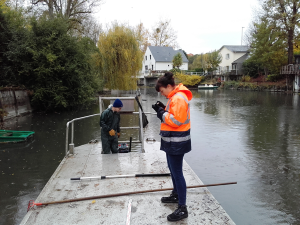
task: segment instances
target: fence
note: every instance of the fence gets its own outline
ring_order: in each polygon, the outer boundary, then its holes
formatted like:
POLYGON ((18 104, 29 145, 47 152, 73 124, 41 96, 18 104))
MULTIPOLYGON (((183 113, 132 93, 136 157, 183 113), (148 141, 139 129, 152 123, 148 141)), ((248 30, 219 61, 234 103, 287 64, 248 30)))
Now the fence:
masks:
POLYGON ((300 74, 300 64, 288 64, 290 65, 283 66, 281 67, 280 74, 287 75, 289 74, 298 75, 300 74))

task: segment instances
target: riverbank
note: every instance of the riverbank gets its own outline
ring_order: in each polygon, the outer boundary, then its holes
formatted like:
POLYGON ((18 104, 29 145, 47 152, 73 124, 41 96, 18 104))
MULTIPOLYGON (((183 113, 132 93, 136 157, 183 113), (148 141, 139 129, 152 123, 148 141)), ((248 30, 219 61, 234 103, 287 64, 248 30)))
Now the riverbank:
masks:
POLYGON ((265 81, 267 82, 261 81, 263 82, 250 82, 232 81, 221 82, 220 88, 225 89, 245 90, 260 91, 273 91, 277 92, 286 91, 293 91, 293 86, 291 85, 286 85, 286 82, 284 81, 272 82, 265 81))

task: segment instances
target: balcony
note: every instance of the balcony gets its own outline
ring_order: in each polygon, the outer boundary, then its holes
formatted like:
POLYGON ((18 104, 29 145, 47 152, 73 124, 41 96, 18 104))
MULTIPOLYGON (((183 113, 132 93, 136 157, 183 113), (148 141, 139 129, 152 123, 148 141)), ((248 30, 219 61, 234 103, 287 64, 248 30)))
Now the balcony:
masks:
POLYGON ((281 67, 280 74, 287 75, 291 74, 294 75, 299 75, 300 73, 300 64, 288 64, 290 65, 283 66, 281 67))

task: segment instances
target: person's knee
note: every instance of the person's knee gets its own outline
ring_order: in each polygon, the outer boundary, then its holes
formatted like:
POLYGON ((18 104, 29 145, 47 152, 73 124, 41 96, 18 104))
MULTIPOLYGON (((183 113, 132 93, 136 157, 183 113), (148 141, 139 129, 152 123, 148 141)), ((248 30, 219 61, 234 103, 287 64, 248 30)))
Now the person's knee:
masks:
POLYGON ((118 152, 117 146, 116 149, 114 146, 111 150, 113 154, 119 153, 118 152))

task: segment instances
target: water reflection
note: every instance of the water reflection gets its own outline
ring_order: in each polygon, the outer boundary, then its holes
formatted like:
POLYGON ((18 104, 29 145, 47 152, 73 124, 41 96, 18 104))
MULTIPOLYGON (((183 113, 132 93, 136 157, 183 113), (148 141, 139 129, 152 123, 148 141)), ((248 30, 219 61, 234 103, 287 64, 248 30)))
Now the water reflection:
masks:
POLYGON ((298 95, 292 96, 281 94, 253 92, 215 92, 214 95, 202 94, 200 99, 194 102, 199 111, 192 114, 192 120, 196 114, 203 119, 197 119, 195 123, 205 125, 205 131, 195 133, 200 139, 193 139, 193 146, 200 145, 199 153, 191 152, 192 156, 186 156, 202 180, 210 182, 225 178, 238 180, 238 187, 233 187, 234 194, 229 190, 222 190, 215 188, 211 188, 217 199, 224 204, 225 209, 237 224, 263 224, 282 224, 299 224, 299 209, 300 205, 298 200, 300 188, 299 175, 299 128, 299 116, 298 95), (202 166, 195 166, 197 162, 202 166), (245 218, 252 218, 248 222, 245 218), (237 210, 236 206, 243 210, 237 210), (194 160, 198 156, 198 160, 194 160))
MULTIPOLYGON (((204 183, 216 183, 238 181, 237 185, 209 188, 216 198, 234 221, 238 224, 300 224, 299 202, 300 184, 300 165, 299 146, 300 138, 299 117, 300 107, 298 95, 288 95, 279 93, 226 91, 206 90, 194 90, 191 105, 191 119, 192 151, 186 155, 185 159, 204 183)), ((65 149, 65 129, 66 123, 74 118, 99 113, 99 108, 96 104, 90 108, 58 114, 44 115, 34 114, 12 120, 5 125, 11 130, 34 130, 36 134, 34 142, 24 146, 0 146, 0 175, 1 183, 0 190, 1 196, 0 203, 1 209, 0 224, 19 224, 26 212, 28 200, 36 198, 63 158, 65 149)), ((100 139, 99 116, 79 121, 75 123, 75 134, 74 141, 76 146, 88 143, 91 139, 100 139)), ((158 100, 166 104, 168 100, 158 94, 153 88, 141 89, 142 99, 141 103, 145 112, 153 112, 151 105, 158 100)), ((160 140, 159 133, 160 122, 155 115, 147 115, 149 124, 144 133, 144 137, 160 140)), ((121 126, 138 126, 138 116, 132 116, 122 113, 121 126)), ((121 135, 121 140, 138 139, 138 130, 122 130, 121 135)), ((114 96, 135 96, 135 92, 116 92, 114 96)), ((134 144, 133 149, 139 149, 141 144, 134 144)), ((105 107, 110 103, 106 102, 105 107)))

